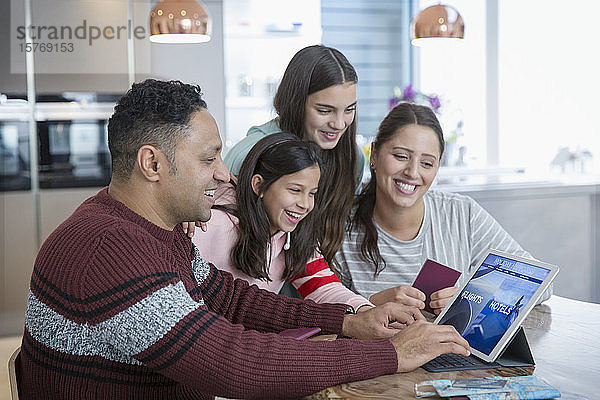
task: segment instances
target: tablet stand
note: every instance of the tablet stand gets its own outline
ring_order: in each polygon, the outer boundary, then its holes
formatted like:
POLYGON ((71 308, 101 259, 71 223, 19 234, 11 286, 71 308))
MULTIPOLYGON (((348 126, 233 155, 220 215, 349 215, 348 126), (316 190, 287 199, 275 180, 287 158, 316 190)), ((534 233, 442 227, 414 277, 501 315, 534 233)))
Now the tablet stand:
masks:
POLYGON ((505 367, 522 367, 535 365, 523 328, 520 327, 495 362, 486 362, 473 355, 469 357, 459 356, 452 354, 444 354, 424 364, 422 368, 430 372, 442 372, 462 370, 487 369, 505 367), (463 360, 468 358, 469 362, 463 360))
POLYGON ((511 340, 511 341, 497 359, 496 362, 505 367, 513 367, 534 366, 535 364, 524 330, 521 325, 518 330, 511 340))

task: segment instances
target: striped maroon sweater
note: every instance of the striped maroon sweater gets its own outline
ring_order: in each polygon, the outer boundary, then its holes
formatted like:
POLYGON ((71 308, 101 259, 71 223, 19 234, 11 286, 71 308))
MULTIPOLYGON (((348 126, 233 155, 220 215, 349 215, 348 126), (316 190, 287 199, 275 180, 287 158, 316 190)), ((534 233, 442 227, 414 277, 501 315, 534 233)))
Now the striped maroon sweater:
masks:
POLYGON ((84 203, 50 235, 38 253, 31 280, 21 358, 19 387, 21 399, 196 399, 217 396, 240 398, 286 398, 304 396, 329 386, 395 372, 397 368, 396 354, 389 340, 363 341, 344 339, 328 342, 299 341, 274 334, 284 329, 307 326, 319 326, 326 333, 340 333, 346 305, 317 304, 275 295, 239 280, 205 262, 179 226, 173 231, 166 231, 146 220, 109 196, 105 189, 84 203))

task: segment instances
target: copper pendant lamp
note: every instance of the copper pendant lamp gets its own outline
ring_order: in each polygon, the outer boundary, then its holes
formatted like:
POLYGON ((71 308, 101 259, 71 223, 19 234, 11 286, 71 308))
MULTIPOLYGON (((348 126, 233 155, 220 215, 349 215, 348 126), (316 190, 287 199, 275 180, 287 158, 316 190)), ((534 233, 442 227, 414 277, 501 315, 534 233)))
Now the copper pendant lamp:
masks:
POLYGON ((150 20, 150 41, 157 43, 200 43, 209 41, 212 30, 212 21, 205 7, 201 2, 194 0, 162 0, 156 4, 151 13, 150 20))
POLYGON ((423 9, 413 20, 411 24, 411 43, 416 46, 420 46, 430 41, 434 41, 438 39, 448 40, 449 39, 464 39, 464 23, 460 14, 453 6, 438 4, 423 9))

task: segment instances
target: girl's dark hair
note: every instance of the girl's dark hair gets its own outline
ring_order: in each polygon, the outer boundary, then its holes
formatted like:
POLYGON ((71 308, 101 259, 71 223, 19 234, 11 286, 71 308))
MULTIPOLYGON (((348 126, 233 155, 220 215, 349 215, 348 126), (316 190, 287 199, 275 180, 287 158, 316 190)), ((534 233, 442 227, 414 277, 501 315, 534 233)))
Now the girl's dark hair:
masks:
MULTIPOLYGON (((371 178, 355 201, 355 211, 350 220, 349 235, 354 229, 358 232, 364 231, 364 235, 358 234, 356 240, 356 245, 360 247, 360 258, 367 263, 372 264, 376 275, 385 268, 386 263, 379 251, 377 243, 378 239, 378 233, 372 219, 376 196, 376 171, 371 167, 371 178)), ((429 107, 407 103, 401 103, 390 111, 380 124, 374 144, 374 151, 378 152, 384 144, 390 140, 400 129, 412 124, 428 127, 435 132, 440 146, 440 161, 443 154, 445 145, 442 129, 438 120, 434 113, 429 107)))
MULTIPOLYGON (((302 49, 295 54, 287 67, 274 99, 274 107, 278 114, 278 121, 281 129, 292 133, 302 140, 308 140, 304 135, 305 103, 309 95, 332 86, 345 83, 357 83, 358 79, 355 69, 341 52, 335 49, 321 45, 314 45, 302 49)), ((331 267, 335 261, 334 257, 341 246, 345 230, 345 222, 350 212, 357 181, 357 160, 356 129, 357 119, 355 113, 355 118, 347 129, 334 149, 321 152, 325 172, 322 176, 319 192, 315 208, 320 212, 319 239, 321 252, 331 267)))
MULTIPOLYGON (((239 218, 238 239, 231 252, 231 260, 234 266, 249 276, 270 281, 269 274, 270 254, 267 256, 271 235, 269 218, 260 196, 276 181, 285 175, 292 174, 310 167, 317 166, 321 169, 321 160, 318 154, 320 148, 314 143, 300 141, 296 136, 290 133, 277 133, 265 137, 255 144, 246 157, 241 167, 236 187, 237 207, 214 206, 239 218), (264 181, 257 194, 253 191, 251 181, 255 174, 261 175, 264 181)), ((286 280, 303 271, 318 245, 318 231, 314 229, 316 219, 314 210, 299 222, 296 228, 291 234, 291 248, 285 252, 285 268, 282 278, 286 280)))

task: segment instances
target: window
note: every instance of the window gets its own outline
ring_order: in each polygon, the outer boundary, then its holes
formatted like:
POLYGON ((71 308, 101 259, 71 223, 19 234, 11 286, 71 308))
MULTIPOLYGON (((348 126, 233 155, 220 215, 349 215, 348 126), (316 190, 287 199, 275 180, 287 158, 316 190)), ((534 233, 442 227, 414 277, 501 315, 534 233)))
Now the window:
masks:
MULTIPOLYGON (((537 175, 545 175, 563 171, 578 174, 600 173, 600 129, 596 121, 599 106, 600 80, 596 77, 600 67, 600 57, 596 55, 596 36, 597 16, 600 12, 600 4, 581 0, 569 3, 551 2, 541 0, 521 1, 514 0, 488 1, 453 0, 451 4, 461 13, 465 22, 465 39, 463 45, 455 47, 422 48, 416 51, 417 66, 415 83, 422 92, 438 94, 452 105, 453 112, 458 112, 464 121, 463 135, 459 143, 467 149, 465 160, 467 167, 524 168, 526 172, 537 175), (487 107, 490 101, 499 107, 487 107), (493 56, 485 58, 491 48, 493 56)), ((420 10, 438 2, 428 0, 420 0, 420 10)))
POLYGON ((580 0, 567 3, 538 0, 521 1, 505 0, 499 2, 499 54, 500 70, 499 157, 502 164, 520 164, 531 170, 545 172, 600 173, 600 126, 598 122, 600 83, 598 76, 600 69, 600 58, 598 54, 597 31, 600 3, 580 0), (559 157, 560 148, 565 149, 559 157))

